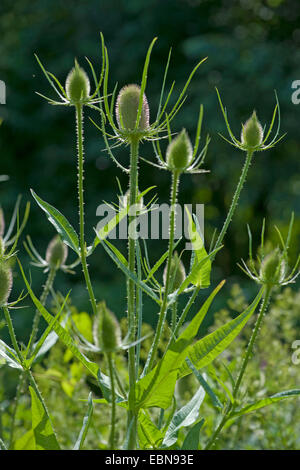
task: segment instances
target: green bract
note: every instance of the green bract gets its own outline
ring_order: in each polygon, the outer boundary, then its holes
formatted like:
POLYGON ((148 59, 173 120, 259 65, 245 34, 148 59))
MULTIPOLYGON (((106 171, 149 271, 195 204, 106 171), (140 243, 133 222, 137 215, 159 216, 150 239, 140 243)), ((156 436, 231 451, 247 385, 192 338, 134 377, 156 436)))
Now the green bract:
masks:
POLYGON ((7 303, 9 296, 11 292, 13 282, 12 279, 12 272, 8 262, 2 261, 0 261, 0 307, 1 307, 7 303))
POLYGON ((47 248, 46 255, 46 260, 48 264, 51 268, 59 269, 65 262, 67 258, 68 254, 68 248, 62 241, 59 235, 56 235, 49 244, 47 248))
POLYGON ((193 150, 191 142, 185 129, 183 129, 179 135, 173 140, 172 140, 167 149, 166 158, 166 162, 170 170, 177 171, 184 171, 192 163, 193 157, 193 150))
POLYGON ((79 103, 83 102, 88 99, 90 91, 90 84, 89 79, 84 69, 80 67, 75 59, 75 65, 73 69, 69 73, 67 77, 65 87, 67 96, 71 102, 75 103, 79 103))
MULTIPOLYGON (((120 91, 117 99, 116 106, 116 115, 119 128, 122 130, 132 131, 136 129, 136 125, 138 112, 141 89, 138 85, 134 84, 130 84, 123 87, 120 91)), ((136 130, 143 131, 149 128, 149 107, 147 99, 145 94, 143 94, 143 100, 141 113, 139 123, 136 130)))
POLYGON ((253 149, 257 147, 262 144, 263 140, 263 129, 258 119, 255 110, 252 115, 246 122, 242 127, 241 140, 242 144, 249 148, 249 149, 253 149))

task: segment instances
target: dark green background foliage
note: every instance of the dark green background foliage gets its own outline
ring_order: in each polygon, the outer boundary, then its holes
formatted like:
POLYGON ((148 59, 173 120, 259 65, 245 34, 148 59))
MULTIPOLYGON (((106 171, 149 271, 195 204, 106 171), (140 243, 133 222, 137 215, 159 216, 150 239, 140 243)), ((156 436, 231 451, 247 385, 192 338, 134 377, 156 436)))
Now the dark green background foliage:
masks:
MULTIPOLYGON (((243 163, 244 155, 220 139, 218 132, 225 133, 225 125, 220 112, 214 87, 218 87, 227 106, 233 129, 239 136, 241 125, 255 108, 262 123, 270 123, 275 101, 273 89, 277 89, 282 113, 282 131, 287 132, 287 137, 273 150, 255 155, 244 192, 226 240, 226 246, 218 256, 214 276, 248 284, 236 265, 241 257, 247 258, 247 238, 246 223, 250 224, 257 242, 263 217, 267 216, 268 230, 275 223, 285 230, 292 209, 299 213, 299 127, 300 107, 291 103, 291 83, 300 77, 300 3, 296 0, 241 1, 233 2, 206 0, 98 0, 66 1, 52 0, 19 0, 15 2, 2 0, 0 8, 0 78, 7 84, 7 105, 1 106, 0 113, 4 120, 0 136, 0 174, 8 174, 11 181, 1 184, 0 193, 1 203, 7 213, 11 213, 17 194, 22 193, 25 199, 30 199, 29 188, 33 188, 42 198, 61 210, 77 228, 76 162, 73 108, 53 108, 36 95, 35 90, 50 95, 51 91, 34 58, 36 52, 49 69, 63 82, 76 56, 82 66, 87 55, 99 69, 100 59, 99 31, 103 32, 108 48, 111 64, 110 87, 118 80, 119 86, 139 81, 147 47, 154 36, 159 36, 151 60, 147 92, 152 119, 155 115, 164 68, 170 45, 173 49, 169 81, 175 79, 178 91, 198 60, 208 55, 208 60, 200 67, 189 89, 187 102, 176 118, 174 130, 179 131, 184 125, 194 138, 199 106, 203 102, 205 111, 204 129, 212 138, 205 166, 210 174, 183 177, 180 195, 180 203, 205 203, 206 236, 209 242, 214 226, 220 229, 243 163)), ((103 151, 103 139, 86 117, 86 190, 87 234, 90 241, 93 237, 93 227, 97 224, 96 208, 103 200, 116 202, 116 175, 125 190, 128 178, 118 170, 103 151)), ((124 279, 99 247, 90 266, 97 298, 107 299, 110 308, 120 316, 125 314, 125 298, 124 279)), ((33 201, 30 220, 26 229, 40 250, 44 251, 54 231, 33 201)), ((161 201, 168 202, 169 176, 141 162, 141 190, 155 184, 161 201)), ((76 275, 57 281, 56 286, 65 292, 68 287, 72 287, 72 301, 80 307, 88 307, 79 268, 76 275)), ((151 258, 156 260, 164 248, 160 241, 150 243, 151 258)), ((16 318, 18 329, 25 334, 30 314, 16 318)), ((33 286, 36 290, 44 279, 41 272, 33 271, 33 286)), ((151 147, 145 145, 141 152, 143 156, 152 158, 151 147)), ((125 166, 129 155, 123 150, 118 154, 125 166)), ((300 223, 297 217, 295 239, 300 231, 300 223)), ((15 288, 22 286, 18 275, 15 288)))

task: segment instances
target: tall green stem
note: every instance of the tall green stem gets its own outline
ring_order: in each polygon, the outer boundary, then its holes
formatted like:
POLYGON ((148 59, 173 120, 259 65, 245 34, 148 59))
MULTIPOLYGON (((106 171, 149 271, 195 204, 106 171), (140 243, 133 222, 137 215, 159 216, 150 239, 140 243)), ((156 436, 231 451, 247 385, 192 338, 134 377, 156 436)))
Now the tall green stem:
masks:
MULTIPOLYGON (((138 191, 138 162, 139 142, 139 138, 132 138, 131 143, 130 168, 129 185, 129 207, 131 208, 129 212, 128 254, 128 267, 131 272, 135 274, 136 266, 135 260, 136 254, 136 238, 131 236, 130 230, 131 229, 136 215, 132 214, 132 208, 136 206, 138 191)), ((135 386, 136 380, 135 357, 135 347, 131 346, 128 351, 129 392, 128 428, 130 424, 130 434, 128 444, 129 449, 135 449, 136 445, 137 421, 137 417, 135 407, 135 386)), ((130 342, 134 342, 135 338, 136 320, 135 315, 135 287, 134 283, 130 278, 127 282, 128 300, 128 318, 129 340, 130 342)))
POLYGON ((180 173, 174 171, 172 175, 171 194, 171 206, 169 220, 169 227, 170 235, 169 239, 168 256, 166 276, 165 285, 164 295, 158 323, 154 339, 149 358, 145 366, 144 375, 152 367, 156 354, 161 336, 167 312, 168 302, 168 297, 170 285, 171 277, 171 267, 172 257, 174 246, 175 221, 176 211, 177 194, 178 190, 180 177, 180 173))
MULTIPOLYGON (((233 398, 236 398, 240 389, 240 386, 246 370, 249 361, 252 354, 254 345, 256 340, 265 314, 271 297, 271 288, 267 287, 263 301, 262 301, 260 310, 248 345, 244 359, 236 382, 234 387, 233 394, 233 398)), ((209 450, 214 446, 217 439, 224 426, 230 417, 230 415, 234 410, 236 405, 232 402, 228 403, 226 412, 217 428, 216 429, 211 439, 206 446, 204 450, 209 450)))
POLYGON ((214 249, 216 249, 220 247, 223 241, 225 235, 227 231, 229 225, 231 221, 239 199, 240 194, 244 185, 251 162, 253 154, 253 152, 248 151, 244 166, 241 174, 240 179, 233 198, 231 205, 226 218, 223 226, 216 243, 214 249))
POLYGON ((116 408, 116 403, 115 382, 113 366, 112 355, 111 353, 107 353, 107 357, 111 387, 111 421, 110 442, 110 450, 114 450, 115 446, 115 430, 116 408))
POLYGON ((91 282, 87 263, 86 258, 86 249, 84 227, 84 188, 83 184, 84 180, 84 158, 83 135, 83 106, 77 103, 76 108, 77 136, 78 162, 78 187, 79 209, 80 238, 80 254, 81 262, 86 284, 91 302, 94 315, 97 315, 97 310, 96 301, 93 290, 91 282))

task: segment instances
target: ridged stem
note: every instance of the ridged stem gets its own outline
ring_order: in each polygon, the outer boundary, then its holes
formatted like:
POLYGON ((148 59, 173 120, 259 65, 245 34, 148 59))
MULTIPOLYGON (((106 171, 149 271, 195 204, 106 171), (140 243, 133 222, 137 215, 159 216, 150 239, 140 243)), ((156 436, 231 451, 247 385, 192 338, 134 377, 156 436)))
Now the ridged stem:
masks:
POLYGON ((111 385, 111 421, 110 440, 109 438, 110 446, 110 450, 114 450, 115 448, 115 430, 116 408, 116 403, 115 382, 114 371, 113 366, 112 353, 107 353, 107 358, 109 373, 111 385))
POLYGON ((84 184, 83 186, 84 178, 84 157, 83 134, 83 107, 80 103, 75 106, 76 112, 77 134, 78 165, 78 188, 79 210, 80 239, 80 255, 81 263, 86 284, 94 315, 97 315, 97 310, 96 301, 93 290, 91 282, 87 263, 86 258, 86 249, 84 227, 85 222, 84 219, 84 184))
MULTIPOLYGON (((233 398, 236 398, 240 389, 240 386, 246 370, 249 361, 252 354, 254 345, 261 327, 262 321, 266 312, 271 296, 271 288, 267 287, 264 298, 262 301, 259 313, 251 336, 239 374, 233 390, 233 398)), ((217 439, 224 426, 230 417, 230 415, 234 410, 236 405, 233 402, 228 403, 226 412, 217 428, 216 429, 211 439, 206 446, 204 450, 209 450, 214 446, 217 439)))
POLYGON ((248 151, 246 159, 244 164, 238 185, 234 194, 231 205, 219 236, 215 245, 214 250, 220 247, 223 241, 225 235, 234 213, 239 200, 240 194, 244 185, 247 175, 251 162, 253 154, 253 151, 248 151))
POLYGON ((168 297, 170 285, 171 277, 171 267, 172 257, 174 246, 175 221, 176 213, 176 207, 178 187, 179 187, 180 173, 174 171, 172 175, 171 194, 170 198, 171 206, 169 218, 169 232, 170 234, 169 239, 168 254, 166 275, 164 295, 158 322, 153 343, 151 349, 150 353, 149 358, 146 363, 144 371, 144 375, 150 370, 154 362, 166 317, 168 304, 168 297))
MULTIPOLYGON (((135 389, 136 379, 135 356, 135 347, 131 346, 128 351, 129 394, 128 429, 130 425, 130 430, 128 443, 128 447, 131 451, 136 448, 137 420, 137 413, 135 409, 135 389)), ((138 192, 138 164, 139 142, 139 138, 133 138, 131 142, 129 186, 129 207, 131 208, 136 205, 138 192)), ((128 319, 129 339, 130 343, 135 341, 136 320, 135 315, 135 283, 129 278, 127 282, 128 302, 128 309, 127 311, 128 319)), ((128 245, 128 269, 134 274, 136 270, 136 238, 130 236, 130 228, 135 219, 135 215, 131 214, 129 209, 129 222, 128 245)))

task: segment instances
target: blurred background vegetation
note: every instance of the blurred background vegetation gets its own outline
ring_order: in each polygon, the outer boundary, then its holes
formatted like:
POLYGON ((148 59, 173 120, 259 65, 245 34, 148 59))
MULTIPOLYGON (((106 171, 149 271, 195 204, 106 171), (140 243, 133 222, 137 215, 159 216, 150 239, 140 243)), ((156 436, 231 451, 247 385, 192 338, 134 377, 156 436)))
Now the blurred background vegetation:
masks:
MULTIPOLYGON (((205 175, 184 176, 181 184, 180 203, 205 203, 205 231, 208 244, 215 226, 220 229, 233 194, 245 156, 222 140, 217 133, 226 133, 215 90, 217 86, 227 107, 233 129, 238 136, 242 125, 255 108, 262 123, 270 123, 275 103, 274 88, 278 93, 282 117, 282 131, 288 135, 275 149, 255 155, 245 190, 225 241, 225 246, 215 261, 214 282, 224 277, 228 280, 227 292, 236 281, 242 286, 247 299, 251 298, 256 289, 242 274, 236 264, 242 257, 247 258, 248 243, 246 225, 250 224, 257 243, 263 218, 267 218, 267 232, 272 239, 274 223, 286 231, 291 211, 297 214, 293 244, 295 248, 300 232, 299 209, 300 178, 299 173, 299 129, 300 107, 291 103, 292 82, 300 78, 300 3, 296 0, 242 0, 234 2, 207 0, 49 0, 0 0, 0 79, 5 81, 7 88, 7 104, 0 107, 0 117, 5 119, 0 131, 0 174, 9 174, 10 180, 0 185, 0 200, 6 214, 11 214, 17 195, 23 193, 23 203, 31 198, 28 188, 33 188, 42 198, 55 206, 77 227, 76 160, 73 109, 52 107, 36 95, 35 90, 50 96, 49 87, 33 55, 37 53, 47 68, 63 82, 76 57, 83 66, 86 56, 99 68, 101 59, 99 32, 103 31, 110 57, 110 87, 118 80, 119 86, 140 80, 146 50, 154 36, 159 36, 151 60, 147 92, 152 117, 155 116, 163 74, 169 48, 173 48, 168 84, 175 79, 177 92, 181 89, 188 75, 199 59, 208 56, 208 60, 201 66, 190 86, 186 103, 174 122, 174 132, 185 127, 194 138, 199 106, 203 102, 205 113, 203 131, 213 137, 204 167, 211 172, 205 175)), ((87 239, 92 240, 97 221, 96 208, 103 200, 117 202, 117 176, 125 190, 128 178, 118 170, 103 150, 104 146, 101 136, 89 121, 88 116, 98 117, 88 111, 86 118, 86 187, 87 239)), ((119 316, 125 316, 126 298, 124 278, 99 247, 91 262, 91 273, 97 298, 106 300, 110 308, 119 316)), ((55 232, 33 200, 31 214, 26 230, 42 253, 55 232)), ((159 172, 142 161, 140 175, 140 189, 156 184, 160 202, 168 202, 170 177, 166 172, 159 172)), ((63 292, 72 287, 72 302, 82 309, 88 309, 87 297, 79 268, 75 276, 58 277, 55 287, 63 292)), ((28 313, 14 316, 18 335, 25 338, 29 332, 33 312, 28 308, 28 313)), ((165 242, 154 241, 150 243, 150 257, 155 261, 165 248, 165 242)), ((46 275, 32 267, 33 287, 37 295, 46 275)), ((145 303, 147 321, 151 323, 155 318, 151 304, 145 303)), ((23 287, 20 275, 16 273, 15 288, 18 293, 23 287)), ((142 156, 153 158, 150 147, 144 146, 141 151, 142 156)), ((128 158, 127 152, 121 149, 118 154, 124 165, 128 158)), ((25 263, 29 259, 20 245, 20 257, 25 263)), ((224 300, 220 295, 219 309, 224 300)))

